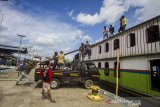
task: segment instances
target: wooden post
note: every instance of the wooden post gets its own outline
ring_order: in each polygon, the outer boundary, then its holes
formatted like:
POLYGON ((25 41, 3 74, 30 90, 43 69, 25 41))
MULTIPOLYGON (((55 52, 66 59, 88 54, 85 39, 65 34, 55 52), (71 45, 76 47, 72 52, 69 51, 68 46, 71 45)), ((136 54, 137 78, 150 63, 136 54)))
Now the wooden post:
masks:
POLYGON ((117 55, 117 59, 116 72, 116 94, 118 97, 118 76, 119 64, 119 47, 116 51, 117 55))

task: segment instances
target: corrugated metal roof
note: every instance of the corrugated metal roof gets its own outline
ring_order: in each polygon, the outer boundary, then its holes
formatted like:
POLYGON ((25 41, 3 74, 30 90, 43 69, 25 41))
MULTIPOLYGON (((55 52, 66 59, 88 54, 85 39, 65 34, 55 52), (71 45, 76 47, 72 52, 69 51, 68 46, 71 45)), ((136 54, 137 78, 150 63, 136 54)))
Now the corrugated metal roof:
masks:
MULTIPOLYGON (((0 45, 0 52, 13 53, 18 53, 19 49, 19 47, 13 46, 4 45, 0 45)), ((23 47, 20 49, 20 53, 24 53, 24 54, 28 53, 27 50, 28 49, 23 47)))

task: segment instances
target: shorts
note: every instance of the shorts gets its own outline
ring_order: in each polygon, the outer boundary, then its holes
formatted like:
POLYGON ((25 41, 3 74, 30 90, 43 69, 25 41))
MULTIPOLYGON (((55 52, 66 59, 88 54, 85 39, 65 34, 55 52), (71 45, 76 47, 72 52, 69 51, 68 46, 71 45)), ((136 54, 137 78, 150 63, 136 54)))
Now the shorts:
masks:
POLYGON ((43 82, 43 89, 48 91, 49 89, 50 91, 50 84, 45 82, 43 82))

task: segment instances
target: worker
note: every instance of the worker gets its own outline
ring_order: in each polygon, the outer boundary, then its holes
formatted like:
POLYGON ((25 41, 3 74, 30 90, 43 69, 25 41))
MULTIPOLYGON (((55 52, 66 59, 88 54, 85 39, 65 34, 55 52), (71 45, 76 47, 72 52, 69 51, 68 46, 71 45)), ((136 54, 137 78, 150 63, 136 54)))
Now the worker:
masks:
POLYGON ((81 59, 84 60, 84 55, 85 47, 84 43, 81 43, 81 46, 79 48, 79 61, 81 61, 81 59))
POLYGON ((88 59, 92 58, 91 57, 91 46, 88 41, 86 41, 85 48, 85 54, 89 55, 88 56, 88 59))
POLYGON ((114 35, 114 28, 111 24, 109 29, 110 37, 114 35))
POLYGON ((53 68, 55 71, 56 67, 58 67, 58 57, 57 59, 58 52, 55 52, 55 53, 53 57, 54 62, 53 63, 53 68))
POLYGON ((126 20, 125 16, 122 16, 122 31, 124 31, 126 27, 126 23, 127 25, 126 20))
POLYGON ((46 65, 47 65, 45 69, 41 70, 41 73, 40 73, 42 77, 43 82, 42 95, 42 99, 43 99, 47 98, 45 96, 45 92, 46 90, 49 97, 49 100, 54 103, 56 103, 55 99, 52 99, 51 94, 50 84, 52 80, 52 70, 50 66, 50 62, 48 61, 46 61, 46 65))
POLYGON ((27 61, 27 64, 26 62, 25 60, 24 63, 26 63, 26 65, 22 65, 26 67, 20 70, 22 70, 20 76, 19 76, 17 81, 16 84, 17 86, 20 80, 21 82, 23 78, 27 78, 28 82, 30 81, 29 73, 31 72, 31 71, 35 66, 33 62, 31 61, 27 61))
POLYGON ((109 29, 105 26, 104 25, 103 35, 103 39, 106 39, 104 38, 108 39, 109 37, 109 29))
POLYGON ((126 19, 123 15, 120 20, 120 27, 118 32, 121 32, 125 30, 127 24, 126 19))
POLYGON ((57 55, 58 61, 58 68, 61 70, 63 70, 64 65, 64 61, 65 57, 64 56, 63 51, 59 51, 61 52, 57 55))

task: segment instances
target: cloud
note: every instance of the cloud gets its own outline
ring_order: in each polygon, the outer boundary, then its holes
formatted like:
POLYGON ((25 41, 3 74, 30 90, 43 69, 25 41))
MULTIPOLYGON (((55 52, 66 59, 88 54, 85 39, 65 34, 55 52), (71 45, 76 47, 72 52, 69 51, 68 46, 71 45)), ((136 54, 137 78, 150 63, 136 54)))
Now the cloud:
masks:
POLYGON ((16 35, 19 34, 27 36, 23 39, 23 46, 28 46, 32 45, 36 51, 37 54, 41 56, 46 56, 50 55, 56 51, 58 51, 62 50, 66 52, 76 49, 82 41, 87 40, 91 41, 91 40, 90 36, 85 34, 82 30, 75 27, 70 24, 62 22, 56 18, 52 15, 48 14, 45 18, 43 17, 34 15, 34 13, 30 12, 25 12, 18 9, 13 2, 12 3, 4 4, 5 3, 0 3, 1 10, 0 11, 0 17, 2 12, 3 14, 4 12, 3 28, 6 28, 0 31, 0 44, 10 45, 14 45, 18 46, 19 44, 19 40, 20 38, 16 35))
POLYGON ((68 12, 68 16, 71 17, 72 20, 75 20, 75 17, 73 16, 74 10, 72 10, 68 12))
POLYGON ((101 38, 97 39, 95 42, 95 43, 99 42, 103 40, 102 36, 101 38))
POLYGON ((91 14, 79 13, 76 17, 76 21, 79 22, 84 23, 82 24, 94 25, 105 21, 107 23, 112 23, 120 17, 118 16, 120 16, 125 12, 127 7, 123 5, 123 1, 117 0, 104 0, 103 3, 102 7, 100 9, 99 13, 96 13, 92 15, 91 14))
POLYGON ((137 13, 137 17, 139 14, 140 18, 147 16, 148 19, 151 15, 153 17, 158 14, 159 14, 159 10, 160 2, 159 0, 154 0, 154 3, 153 0, 121 0, 104 0, 103 3, 103 4, 99 11, 92 15, 93 14, 88 14, 81 12, 76 16, 75 15, 75 20, 83 24, 90 25, 95 25, 99 23, 105 22, 107 24, 112 24, 116 22, 121 16, 131 8, 134 7, 135 9, 138 8, 137 13))
POLYGON ((91 37, 89 35, 85 35, 84 37, 83 35, 82 42, 86 42, 88 40, 89 41, 93 41, 91 37))
POLYGON ((159 9, 160 5, 160 1, 158 0, 148 0, 148 1, 144 3, 142 8, 136 10, 136 14, 135 14, 139 21, 145 21, 146 20, 154 17, 160 15, 160 7, 159 9))
POLYGON ((74 10, 72 10, 68 12, 68 16, 72 17, 73 15, 74 10))

